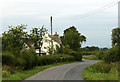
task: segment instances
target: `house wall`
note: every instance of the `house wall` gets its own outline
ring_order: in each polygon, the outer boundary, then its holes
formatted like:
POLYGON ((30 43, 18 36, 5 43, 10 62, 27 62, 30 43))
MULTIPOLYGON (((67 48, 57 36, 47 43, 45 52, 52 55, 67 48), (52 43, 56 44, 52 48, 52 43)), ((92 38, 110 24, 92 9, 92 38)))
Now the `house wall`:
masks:
MULTIPOLYGON (((43 44, 41 50, 47 53, 45 54, 48 55, 49 55, 48 51, 48 47, 51 47, 51 39, 48 34, 47 32, 43 38, 43 44)), ((56 50, 56 46, 57 44, 60 48, 60 45, 56 42, 53 40, 53 46, 54 50, 56 50)))

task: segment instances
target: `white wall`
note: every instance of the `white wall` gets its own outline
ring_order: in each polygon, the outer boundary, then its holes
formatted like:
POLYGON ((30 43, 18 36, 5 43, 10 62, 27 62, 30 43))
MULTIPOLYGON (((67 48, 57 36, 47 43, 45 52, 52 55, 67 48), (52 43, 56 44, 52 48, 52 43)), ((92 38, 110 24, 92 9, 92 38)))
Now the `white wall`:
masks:
MULTIPOLYGON (((47 32, 43 38, 43 44, 41 50, 47 53, 47 55, 49 55, 48 51, 48 47, 51 47, 51 41, 50 43, 51 38, 49 36, 47 32)), ((53 40, 53 47, 56 51, 56 46, 57 44, 60 48, 60 45, 56 42, 53 40)))

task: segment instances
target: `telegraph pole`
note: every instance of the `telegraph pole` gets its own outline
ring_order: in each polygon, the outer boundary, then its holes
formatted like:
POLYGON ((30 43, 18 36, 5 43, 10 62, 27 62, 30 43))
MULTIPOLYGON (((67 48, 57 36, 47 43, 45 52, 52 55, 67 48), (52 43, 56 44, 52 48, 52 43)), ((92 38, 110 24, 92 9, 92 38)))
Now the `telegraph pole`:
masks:
POLYGON ((53 40, 52 29, 52 16, 50 17, 51 29, 51 54, 53 54, 53 40))
POLYGON ((120 0, 118 3, 118 26, 120 29, 120 0))

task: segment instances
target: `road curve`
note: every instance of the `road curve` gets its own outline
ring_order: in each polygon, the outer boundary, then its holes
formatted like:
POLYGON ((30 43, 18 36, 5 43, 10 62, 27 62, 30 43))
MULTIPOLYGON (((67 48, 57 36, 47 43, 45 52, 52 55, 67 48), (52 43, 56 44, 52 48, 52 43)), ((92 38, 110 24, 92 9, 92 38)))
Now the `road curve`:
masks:
POLYGON ((87 67, 87 66, 98 62, 99 61, 91 60, 87 60, 83 59, 83 62, 74 63, 61 65, 49 68, 42 71, 24 80, 83 80, 82 75, 82 73, 85 67, 87 67))

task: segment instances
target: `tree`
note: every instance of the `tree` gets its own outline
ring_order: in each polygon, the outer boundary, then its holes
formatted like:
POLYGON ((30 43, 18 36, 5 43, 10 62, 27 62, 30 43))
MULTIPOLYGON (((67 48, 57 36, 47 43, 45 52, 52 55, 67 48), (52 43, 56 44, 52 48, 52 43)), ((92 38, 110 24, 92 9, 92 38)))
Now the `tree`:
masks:
POLYGON ((86 41, 86 37, 85 36, 80 34, 74 26, 73 26, 65 30, 64 31, 64 35, 62 36, 61 37, 62 42, 64 46, 69 45, 72 50, 76 51, 80 48, 82 43, 86 41))
POLYGON ((16 26, 9 26, 10 30, 9 28, 9 31, 2 33, 2 50, 4 51, 8 51, 14 54, 15 55, 20 55, 21 49, 22 51, 23 45, 24 43, 23 38, 27 37, 27 32, 24 32, 24 28, 25 30, 27 25, 18 25, 16 26))
POLYGON ((115 47, 115 46, 120 47, 120 28, 116 28, 112 30, 112 46, 115 47))
POLYGON ((42 40, 44 35, 45 35, 46 30, 47 31, 46 27, 45 29, 43 25, 42 28, 32 28, 31 33, 29 36, 34 42, 34 46, 38 45, 39 49, 39 56, 41 52, 42 43, 43 44, 42 40))

